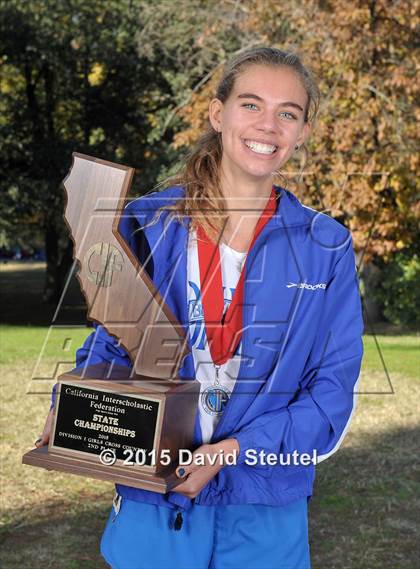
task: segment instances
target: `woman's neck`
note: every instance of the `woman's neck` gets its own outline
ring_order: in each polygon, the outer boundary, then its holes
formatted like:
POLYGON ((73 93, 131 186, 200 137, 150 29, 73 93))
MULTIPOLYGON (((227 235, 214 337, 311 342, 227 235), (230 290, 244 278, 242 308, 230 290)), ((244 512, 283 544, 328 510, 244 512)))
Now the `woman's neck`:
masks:
POLYGON ((273 181, 272 177, 260 180, 256 179, 234 177, 222 173, 220 182, 223 195, 226 201, 226 207, 230 210, 237 210, 241 209, 246 211, 253 210, 262 212, 266 205, 267 201, 270 196, 273 185, 273 181))
POLYGON ((222 237, 222 241, 232 248, 238 251, 247 251, 251 242, 257 224, 271 194, 273 183, 272 179, 268 179, 260 181, 249 180, 236 180, 235 183, 226 176, 222 176, 221 181, 221 186, 223 194, 229 214, 227 222, 222 237))

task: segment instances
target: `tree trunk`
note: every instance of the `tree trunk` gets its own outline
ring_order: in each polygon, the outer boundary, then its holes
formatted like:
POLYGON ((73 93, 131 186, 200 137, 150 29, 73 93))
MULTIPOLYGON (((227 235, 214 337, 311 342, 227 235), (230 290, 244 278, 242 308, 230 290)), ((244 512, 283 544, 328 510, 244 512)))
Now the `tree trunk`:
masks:
POLYGON ((47 226, 45 232, 45 240, 46 262, 47 263, 45 281, 44 292, 43 296, 44 300, 50 304, 55 304, 58 302, 60 294, 57 284, 59 281, 59 259, 58 236, 56 228, 53 223, 47 222, 47 226))
POLYGON ((381 276, 381 271, 379 267, 372 262, 371 262, 364 265, 360 273, 360 278, 363 283, 364 294, 363 295, 364 305, 366 313, 366 319, 368 323, 373 324, 386 320, 383 314, 383 308, 373 297, 372 292, 381 276))

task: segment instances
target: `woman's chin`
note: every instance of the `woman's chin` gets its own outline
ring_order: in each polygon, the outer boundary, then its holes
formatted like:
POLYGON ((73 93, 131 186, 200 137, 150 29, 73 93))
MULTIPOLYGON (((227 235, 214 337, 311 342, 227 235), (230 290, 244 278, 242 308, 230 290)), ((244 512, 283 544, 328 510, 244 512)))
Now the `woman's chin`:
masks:
POLYGON ((256 178, 260 178, 264 179, 273 175, 280 169, 287 160, 281 159, 283 160, 269 161, 262 161, 259 163, 257 162, 253 163, 249 160, 241 164, 241 169, 249 175, 256 178))
POLYGON ((266 180, 264 179, 270 178, 275 174, 275 170, 272 166, 272 168, 249 168, 243 169, 245 175, 251 179, 266 180))
POLYGON ((273 177, 284 162, 284 160, 268 161, 250 160, 248 156, 247 159, 233 160, 222 165, 222 169, 226 172, 230 172, 234 178, 237 176, 245 179, 262 181, 273 177))

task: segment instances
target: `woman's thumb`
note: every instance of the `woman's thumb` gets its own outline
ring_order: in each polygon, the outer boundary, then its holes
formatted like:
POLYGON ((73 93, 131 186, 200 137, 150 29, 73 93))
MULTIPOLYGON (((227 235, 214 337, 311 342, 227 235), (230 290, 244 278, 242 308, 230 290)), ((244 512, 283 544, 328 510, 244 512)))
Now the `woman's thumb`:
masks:
POLYGON ((38 448, 48 444, 50 437, 51 427, 54 413, 53 410, 50 410, 49 414, 48 414, 42 434, 39 437, 35 442, 35 446, 38 448))
POLYGON ((35 446, 38 448, 48 444, 49 440, 49 435, 42 434, 35 442, 35 446))

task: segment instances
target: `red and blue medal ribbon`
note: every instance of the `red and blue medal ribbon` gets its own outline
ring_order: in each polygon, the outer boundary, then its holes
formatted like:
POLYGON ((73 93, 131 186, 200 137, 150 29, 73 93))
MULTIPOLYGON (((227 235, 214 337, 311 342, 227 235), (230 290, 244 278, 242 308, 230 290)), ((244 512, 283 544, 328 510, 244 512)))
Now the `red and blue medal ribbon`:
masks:
MULTIPOLYGON (((244 286, 245 262, 231 302, 224 316, 223 314, 224 306, 221 265, 219 245, 210 240, 201 226, 197 228, 199 268, 200 272, 201 294, 206 335, 214 365, 221 365, 233 357, 242 335, 242 315, 244 286)), ((273 187, 266 206, 260 217, 255 229, 252 241, 247 252, 251 249, 255 241, 276 210, 276 193, 273 187)))

